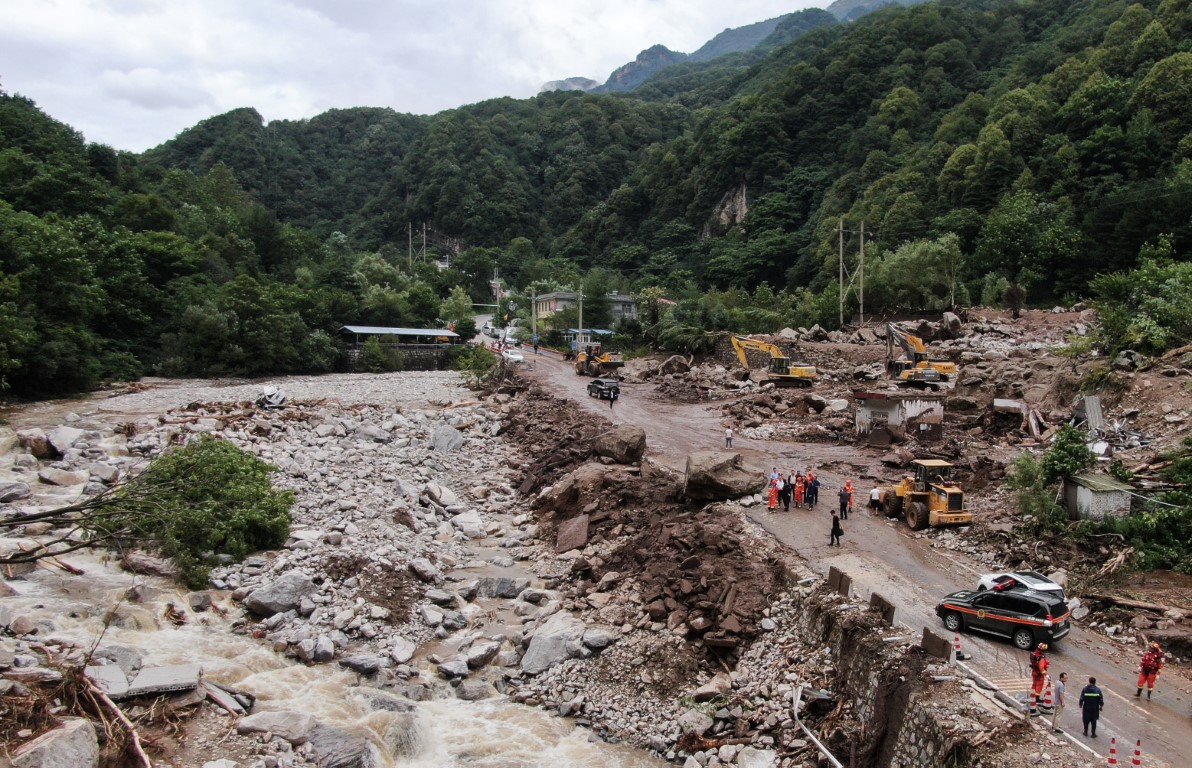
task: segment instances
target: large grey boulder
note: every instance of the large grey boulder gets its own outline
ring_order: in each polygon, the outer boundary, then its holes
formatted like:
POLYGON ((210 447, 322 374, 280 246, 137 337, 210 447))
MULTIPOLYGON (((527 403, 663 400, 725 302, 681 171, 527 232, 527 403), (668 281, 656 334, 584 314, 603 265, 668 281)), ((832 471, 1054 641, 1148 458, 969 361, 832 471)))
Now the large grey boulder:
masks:
POLYGON ((461 433, 453 427, 445 425, 441 425, 432 432, 431 439, 431 446, 436 452, 448 453, 457 450, 462 447, 465 441, 461 433))
POLYGON ((319 768, 379 768, 384 764, 371 743, 361 733, 319 723, 310 734, 309 742, 315 754, 319 768))
POLYGON ((12 768, 95 768, 99 765, 100 751, 95 727, 87 720, 82 718, 67 718, 60 727, 54 729, 19 747, 13 755, 11 761, 12 768))
POLYGON ((0 503, 5 503, 24 499, 29 497, 31 492, 30 487, 27 483, 21 482, 0 482, 0 503))
POLYGON ((568 612, 561 612, 553 615, 535 631, 520 665, 521 671, 526 674, 536 675, 568 659, 578 657, 583 651, 582 639, 585 629, 585 623, 568 612))
POLYGON ((83 430, 73 427, 59 426, 49 431, 46 435, 47 439, 56 452, 60 455, 64 454, 78 442, 85 434, 83 430))
POLYGON ((387 443, 391 441, 392 437, 391 433, 381 428, 374 425, 361 425, 355 432, 356 437, 373 441, 379 443, 387 443))
POLYGON ((52 467, 47 467, 39 471, 38 476, 39 480, 46 484, 58 486, 72 486, 81 485, 87 482, 89 477, 87 473, 81 472, 72 472, 52 467))
POLYGON ((484 523, 478 512, 474 510, 470 510, 454 516, 450 520, 451 524, 464 535, 467 539, 481 539, 485 536, 484 523))
POLYGON ((598 456, 607 457, 621 464, 630 464, 641 460, 646 448, 646 434, 643 428, 633 425, 621 425, 597 436, 593 443, 593 451, 598 456))
POLYGON ((242 718, 237 725, 238 732, 242 734, 268 732, 280 737, 296 746, 306 743, 317 724, 316 720, 311 714, 285 710, 255 712, 242 718))
POLYGON ((689 498, 699 500, 717 500, 734 499, 760 492, 766 487, 766 477, 760 473, 745 469, 741 454, 719 451, 703 451, 690 454, 687 459, 684 486, 684 494, 689 498))
POLYGON ((299 571, 289 571, 273 582, 250 593, 244 600, 244 604, 247 609, 258 615, 265 617, 297 608, 302 598, 316 591, 316 586, 310 577, 299 571))

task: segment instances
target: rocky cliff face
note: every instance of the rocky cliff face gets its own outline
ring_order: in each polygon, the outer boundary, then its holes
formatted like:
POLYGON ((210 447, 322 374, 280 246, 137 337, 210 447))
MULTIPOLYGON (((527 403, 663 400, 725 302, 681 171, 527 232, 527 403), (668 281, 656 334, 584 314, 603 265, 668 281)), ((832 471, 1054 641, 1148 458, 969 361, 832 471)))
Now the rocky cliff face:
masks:
POLYGON ((669 66, 685 61, 687 57, 685 53, 671 51, 663 45, 655 45, 641 52, 635 60, 615 70, 604 84, 595 90, 601 92, 626 91, 634 89, 652 75, 669 66))
POLYGON ((600 85, 600 82, 584 77, 572 77, 561 80, 555 80, 545 83, 540 89, 540 93, 552 91, 589 91, 600 85))

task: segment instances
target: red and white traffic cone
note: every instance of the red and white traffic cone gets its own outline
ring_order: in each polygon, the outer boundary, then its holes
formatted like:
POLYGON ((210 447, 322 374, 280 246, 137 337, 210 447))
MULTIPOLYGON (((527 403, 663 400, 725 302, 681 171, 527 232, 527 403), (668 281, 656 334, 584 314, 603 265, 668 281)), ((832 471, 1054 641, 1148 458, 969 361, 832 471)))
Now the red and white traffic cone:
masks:
POLYGON ((1114 766, 1118 765, 1116 745, 1116 737, 1111 737, 1111 744, 1108 758, 1107 765, 1114 766))
POLYGON ((1049 714, 1053 712, 1052 688, 1052 684, 1049 674, 1046 678, 1046 682, 1044 696, 1040 711, 1049 714))
POLYGON ((959 633, 956 632, 954 642, 954 658, 957 660, 964 660, 966 657, 961 649, 959 633))
POLYGON ((1141 741, 1137 739, 1136 743, 1136 747, 1132 761, 1131 766, 1141 766, 1141 751, 1140 749, 1141 741))

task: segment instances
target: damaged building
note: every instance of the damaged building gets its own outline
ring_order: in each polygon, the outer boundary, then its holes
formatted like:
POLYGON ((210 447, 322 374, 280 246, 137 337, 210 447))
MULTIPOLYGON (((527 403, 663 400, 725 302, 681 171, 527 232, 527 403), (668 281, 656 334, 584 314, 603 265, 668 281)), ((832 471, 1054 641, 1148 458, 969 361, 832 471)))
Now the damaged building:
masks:
POLYGON ((939 393, 890 391, 886 392, 857 392, 853 394, 859 401, 855 425, 857 435, 870 445, 882 447, 910 441, 929 443, 943 438, 944 406, 944 395, 939 393))

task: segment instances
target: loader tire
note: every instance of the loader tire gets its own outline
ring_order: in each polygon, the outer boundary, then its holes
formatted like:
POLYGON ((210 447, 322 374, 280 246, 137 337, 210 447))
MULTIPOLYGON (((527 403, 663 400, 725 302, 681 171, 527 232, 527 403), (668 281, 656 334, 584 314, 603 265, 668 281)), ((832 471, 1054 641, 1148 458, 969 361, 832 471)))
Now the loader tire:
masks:
POLYGON ((925 529, 929 523, 929 511, 926 504, 919 502, 913 502, 907 510, 906 517, 908 527, 912 530, 917 531, 925 529))
POLYGON ((900 517, 902 513, 903 499, 892 491, 887 491, 882 502, 882 510, 885 517, 893 519, 900 517))

